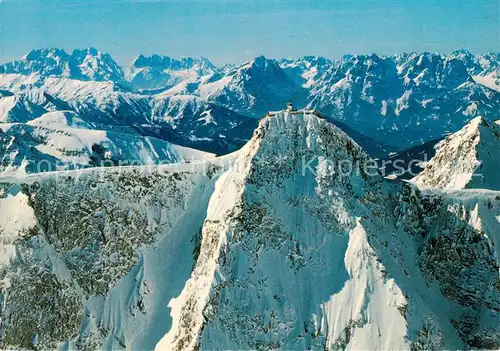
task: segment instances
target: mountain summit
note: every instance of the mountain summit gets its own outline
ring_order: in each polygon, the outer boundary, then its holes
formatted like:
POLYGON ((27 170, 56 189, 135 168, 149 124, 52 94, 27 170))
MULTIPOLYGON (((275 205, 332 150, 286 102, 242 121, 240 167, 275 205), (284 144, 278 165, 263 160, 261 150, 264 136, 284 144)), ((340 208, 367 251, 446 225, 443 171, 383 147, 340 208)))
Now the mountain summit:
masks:
POLYGON ((139 55, 132 63, 129 67, 125 68, 125 74, 126 78, 135 89, 154 89, 170 87, 174 86, 186 80, 195 82, 203 76, 211 74, 217 71, 217 68, 206 58, 195 59, 190 57, 184 57, 180 59, 174 59, 167 56, 153 55, 149 57, 139 55))
POLYGON ((449 136, 438 145, 436 154, 430 161, 419 175, 413 179, 419 186, 449 189, 482 188, 496 190, 500 190, 500 179, 498 173, 500 169, 500 125, 478 116, 459 131, 449 136))
MULTIPOLYGON (((306 111, 280 111, 261 120, 250 141, 236 153, 202 162, 165 165, 146 172, 137 167, 111 168, 32 175, 5 180, 0 185, 0 301, 0 347, 8 349, 148 349, 167 350, 228 349, 416 349, 500 348, 500 298, 497 286, 500 202, 496 192, 460 198, 436 191, 427 195, 408 183, 392 183, 382 178, 360 146, 333 124, 306 111)), ((79 124, 70 116, 48 116, 36 121, 37 126, 58 123, 79 124)))
POLYGON ((18 73, 27 75, 36 73, 43 76, 56 77, 62 77, 81 80, 108 81, 123 82, 123 73, 121 68, 109 54, 100 52, 96 49, 91 47, 86 49, 76 49, 70 54, 64 51, 56 48, 32 50, 20 60, 7 63, 0 66, 0 73, 18 73))
POLYGON ((392 187, 376 172, 370 172, 370 160, 358 145, 332 124, 312 114, 280 112, 262 120, 251 141, 240 151, 232 169, 221 176, 211 197, 202 231, 202 241, 197 263, 180 296, 171 301, 173 324, 170 330, 157 346, 156 350, 227 349, 365 349, 420 349, 463 348, 467 345, 500 345, 499 330, 492 323, 500 317, 494 306, 498 306, 498 294, 493 286, 498 273, 488 251, 480 245, 471 246, 470 264, 474 269, 485 269, 492 280, 484 285, 485 293, 449 273, 445 267, 464 264, 458 256, 443 258, 442 253, 452 240, 461 248, 474 238, 485 244, 488 239, 449 212, 442 202, 425 199, 409 185, 392 187), (453 238, 433 238, 431 233, 449 231, 453 238), (491 315, 493 319, 482 320, 483 313, 491 315))

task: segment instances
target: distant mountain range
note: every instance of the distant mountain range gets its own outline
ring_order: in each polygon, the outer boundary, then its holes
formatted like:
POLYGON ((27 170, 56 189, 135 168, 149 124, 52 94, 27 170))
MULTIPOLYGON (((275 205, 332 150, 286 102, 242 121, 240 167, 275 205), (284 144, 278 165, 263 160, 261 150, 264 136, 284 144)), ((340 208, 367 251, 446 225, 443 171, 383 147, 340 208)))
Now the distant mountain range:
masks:
POLYGON ((286 101, 292 101, 295 106, 318 110, 349 134, 373 156, 383 157, 390 152, 414 147, 457 131, 473 118, 481 116, 494 121, 500 118, 500 53, 473 54, 462 49, 448 55, 433 53, 408 53, 390 56, 364 55, 347 55, 337 60, 314 56, 277 60, 261 56, 239 65, 218 67, 205 58, 189 58, 175 59, 165 56, 138 56, 128 67, 122 67, 108 54, 89 48, 68 53, 58 49, 33 50, 19 60, 0 65, 0 123, 25 123, 54 111, 69 111, 98 130, 121 130, 143 137, 151 137, 217 154, 223 154, 239 149, 251 136, 258 120, 269 111, 282 109, 286 101))

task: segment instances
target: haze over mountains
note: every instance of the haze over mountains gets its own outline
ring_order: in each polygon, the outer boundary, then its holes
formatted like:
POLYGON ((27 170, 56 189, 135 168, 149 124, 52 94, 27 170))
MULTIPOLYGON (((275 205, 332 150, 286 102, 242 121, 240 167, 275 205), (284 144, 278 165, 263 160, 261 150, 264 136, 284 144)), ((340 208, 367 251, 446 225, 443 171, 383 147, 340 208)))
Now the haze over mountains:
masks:
MULTIPOLYGON (((217 67, 205 58, 187 58, 177 59, 156 55, 149 57, 139 56, 128 67, 120 67, 111 56, 90 48, 69 53, 56 49, 33 50, 21 59, 0 65, 0 122, 25 123, 52 111, 71 111, 91 129, 116 131, 149 137, 218 154, 224 154, 238 149, 250 138, 258 120, 269 111, 282 109, 285 103, 292 100, 295 106, 318 110, 340 126, 371 154, 379 157, 442 137, 459 129, 474 117, 481 116, 491 120, 499 119, 500 94, 499 53, 475 54, 462 50, 446 55, 431 53, 411 53, 382 57, 375 55, 347 55, 337 60, 311 56, 294 59, 273 60, 261 56, 240 65, 217 67)), ((48 147, 65 149, 55 144, 48 147)))

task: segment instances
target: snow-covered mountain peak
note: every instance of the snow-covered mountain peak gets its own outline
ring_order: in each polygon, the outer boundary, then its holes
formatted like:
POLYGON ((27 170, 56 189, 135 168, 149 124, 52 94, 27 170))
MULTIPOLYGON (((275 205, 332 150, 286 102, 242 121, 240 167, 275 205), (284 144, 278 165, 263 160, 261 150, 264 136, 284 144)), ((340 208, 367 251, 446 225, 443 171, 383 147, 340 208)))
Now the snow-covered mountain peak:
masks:
POLYGON ((123 71, 116 61, 112 58, 110 54, 103 53, 92 47, 85 49, 75 49, 71 55, 76 62, 80 71, 83 75, 91 80, 121 82, 123 81, 123 71))
POLYGON ((476 62, 476 56, 472 53, 469 51, 465 49, 460 49, 452 52, 447 56, 447 60, 451 60, 455 59, 461 61, 470 69, 471 69, 475 68, 476 62))
MULTIPOLYGON (((439 201, 422 200, 417 190, 411 186, 396 187, 377 176, 354 171, 345 176, 334 170, 330 160, 351 164, 366 161, 366 156, 346 135, 325 120, 304 112, 293 113, 280 111, 262 119, 251 140, 238 153, 234 166, 219 178, 208 206, 197 263, 180 295, 170 301, 172 327, 157 345, 156 350, 237 349, 372 349, 374 344, 384 349, 423 349, 464 348, 465 342, 475 345, 498 345, 495 338, 487 339, 496 316, 492 311, 492 320, 481 320, 482 312, 490 313, 489 307, 469 317, 462 314, 488 298, 464 291, 465 284, 450 273, 440 273, 439 268, 463 264, 455 258, 438 256, 449 240, 435 241, 428 233, 449 231, 457 242, 459 232, 468 239, 477 234, 474 230, 462 228, 459 220, 439 201), (423 268, 415 262, 415 257, 421 257, 423 268), (435 215, 439 218, 426 223, 427 217, 435 215), (437 280, 442 286, 426 283, 437 280), (477 327, 471 331, 470 320, 477 327)), ((475 267, 485 265, 490 279, 498 276, 488 250, 478 245, 473 249, 477 256, 472 260, 475 267)), ((491 291, 495 283, 484 283, 485 290, 491 291)))
POLYGON ((89 48, 78 49, 74 49, 72 55, 76 57, 84 57, 89 55, 93 56, 97 56, 110 55, 108 54, 104 54, 97 49, 93 47, 87 47, 89 48))
POLYGON ((213 70, 217 67, 211 63, 208 59, 204 57, 198 58, 187 57, 183 57, 179 59, 175 59, 168 56, 164 56, 156 54, 148 57, 141 54, 132 62, 131 66, 136 68, 140 68, 149 67, 161 69, 179 70, 186 69, 202 69, 213 70))
POLYGON ((267 67, 268 64, 275 64, 278 62, 277 61, 273 59, 269 59, 262 55, 259 56, 254 58, 250 60, 245 64, 243 64, 243 66, 248 67, 254 66, 261 67, 267 67))
MULTIPOLYGON (((249 143, 233 154, 212 160, 212 155, 198 155, 205 161, 161 166, 146 172, 136 167, 110 168, 13 177, 0 184, 0 247, 1 349, 154 349, 160 350, 235 349, 347 350, 352 349, 499 349, 500 343, 498 289, 498 255, 500 203, 497 192, 449 194, 433 193, 427 197, 410 184, 395 184, 363 171, 367 157, 358 145, 328 121, 306 111, 281 111, 262 118, 249 143)), ((104 145, 116 156, 122 144, 128 152, 134 144, 142 157, 147 149, 154 158, 161 152, 180 161, 193 153, 146 137, 141 140, 110 131, 87 131, 76 128, 73 112, 47 114, 26 124, 16 124, 2 134, 8 146, 13 139, 24 150, 33 152, 38 145, 21 145, 28 131, 61 150, 61 141, 78 141, 66 156, 76 157, 75 153, 96 137, 109 139, 91 149, 94 158, 102 155, 104 145), (44 130, 63 126, 57 133, 41 134, 44 130)), ((217 107, 202 108, 202 124, 223 124, 212 115, 217 107)), ((481 130, 483 121, 478 120, 476 128, 481 130)))
POLYGON ((217 68, 208 58, 201 56, 203 57, 197 58, 185 57, 181 58, 181 62, 186 66, 196 70, 202 70, 213 71, 217 70, 217 68))
POLYGON ((476 117, 460 130, 444 140, 438 145, 436 154, 418 176, 414 178, 414 182, 421 186, 450 189, 481 188, 500 190, 500 184, 498 173, 500 166, 500 125, 481 117, 476 117))
POLYGON ((202 97, 222 105, 234 108, 236 112, 248 115, 255 118, 258 118, 270 110, 274 110, 282 107, 287 101, 292 100, 302 105, 305 95, 305 90, 281 68, 278 61, 260 56, 230 70, 224 76, 217 76, 205 83, 200 85, 196 93, 202 97))
POLYGON ((373 172, 369 174, 371 161, 361 147, 357 144, 338 127, 312 112, 304 111, 281 111, 262 118, 249 143, 252 154, 252 161, 247 181, 253 184, 262 184, 275 182, 280 185, 280 180, 298 174, 296 181, 303 181, 307 183, 313 179, 320 182, 328 178, 328 188, 340 197, 342 193, 345 199, 361 196, 366 185, 378 183, 381 179, 376 168, 371 168, 373 172))
POLYGON ((276 157, 292 152, 314 154, 318 156, 319 154, 332 155, 337 152, 342 152, 349 155, 361 158, 367 158, 360 146, 335 125, 311 111, 304 110, 300 111, 284 111, 272 112, 260 121, 259 125, 255 132, 251 142, 259 142, 261 148, 266 148, 259 152, 270 152, 276 157))
POLYGON ((256 57, 245 62, 229 71, 229 74, 234 75, 238 75, 245 74, 248 70, 262 71, 279 68, 279 62, 273 59, 269 59, 262 55, 257 57, 256 57))
POLYGON ((203 57, 199 58, 183 57, 179 59, 175 59, 168 56, 163 56, 155 54, 148 57, 141 54, 134 60, 130 66, 125 69, 125 76, 135 89, 148 89, 169 88, 181 84, 195 83, 202 77, 206 75, 212 74, 218 70, 207 58, 203 57))
POLYGON ((31 61, 35 61, 43 58, 66 59, 69 55, 64 50, 56 48, 48 48, 44 49, 36 49, 32 50, 22 57, 21 60, 31 61))
POLYGON ((334 64, 331 60, 321 56, 304 56, 296 59, 287 58, 280 61, 281 68, 292 78, 298 79, 298 83, 302 85, 305 88, 309 88, 314 85, 318 78, 334 64))
POLYGON ((123 82, 123 73, 121 68, 109 54, 103 53, 94 48, 90 47, 85 49, 76 49, 70 54, 60 49, 54 48, 33 50, 19 60, 6 63, 0 66, 0 73, 17 73, 27 75, 35 73, 48 77, 62 77, 74 79, 102 81, 109 80, 119 82, 123 82))
MULTIPOLYGON (((309 287, 302 291, 298 282, 305 279, 314 286, 322 279, 316 270, 319 266, 325 267, 335 279, 346 276, 343 270, 335 277, 339 265, 343 267, 343 255, 350 233, 363 236, 364 231, 361 227, 356 231, 357 221, 351 211, 355 208, 359 216, 365 211, 359 204, 367 200, 379 178, 375 176, 372 180, 358 168, 344 174, 334 167, 337 160, 359 168, 367 159, 361 148, 334 125, 312 113, 279 111, 262 119, 252 138, 239 152, 233 168, 224 174, 217 183, 210 201, 203 230, 203 238, 200 255, 196 266, 180 297, 171 301, 173 327, 157 346, 157 350, 190 350, 201 346, 208 349, 231 348, 242 349, 269 348, 302 349, 325 345, 325 339, 321 337, 313 341, 297 337, 313 310, 313 305, 323 303, 329 296, 311 296, 310 304, 299 304, 298 311, 291 308, 294 303, 279 299, 293 296, 291 292, 295 289, 297 300, 308 295, 309 287), (258 329, 259 322, 251 316, 275 314, 276 322, 268 331, 258 329), (236 314, 239 288, 249 291, 247 307, 236 314), (224 295, 224 309, 219 308, 218 290, 224 295), (330 258, 339 262, 328 264, 320 256, 330 262, 330 258), (244 315, 245 320, 235 321, 239 315, 244 315), (278 274, 272 274, 270 269, 278 269, 278 274), (241 262, 241 270, 233 266, 241 262), (285 284, 296 279, 297 283, 285 284), (253 284, 263 278, 261 284, 253 284), (291 328, 281 328, 288 324, 291 328)), ((331 329, 332 344, 338 337, 343 326, 336 331, 331 329)), ((320 328, 321 322, 310 320, 310 328, 320 328)), ((355 265, 353 276, 364 265, 355 265)))
POLYGON ((291 58, 285 58, 281 60, 280 61, 281 66, 282 68, 287 67, 293 67, 297 66, 302 65, 305 67, 315 66, 317 65, 321 66, 329 64, 331 65, 332 61, 329 59, 322 56, 313 56, 309 55, 311 56, 304 56, 296 58, 297 59, 291 58))

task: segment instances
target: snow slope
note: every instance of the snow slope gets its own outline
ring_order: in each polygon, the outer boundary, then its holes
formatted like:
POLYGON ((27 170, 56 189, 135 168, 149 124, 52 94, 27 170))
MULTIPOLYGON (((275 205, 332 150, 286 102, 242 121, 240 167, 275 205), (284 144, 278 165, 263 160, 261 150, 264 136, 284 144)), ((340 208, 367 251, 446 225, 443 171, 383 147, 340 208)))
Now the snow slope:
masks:
POLYGON ((496 190, 500 190, 500 179, 497 174, 500 167, 500 125, 478 116, 459 131, 453 134, 438 144, 436 154, 417 177, 412 180, 420 186, 449 189, 482 188, 496 190))
POLYGON ((240 148, 251 136, 256 121, 250 121, 251 127, 225 133, 213 123, 193 131, 187 127, 204 116, 196 115, 191 121, 191 108, 186 109, 186 129, 177 128, 181 123, 169 121, 184 116, 158 114, 166 106, 179 103, 179 99, 190 100, 202 114, 204 106, 209 105, 214 120, 228 120, 228 124, 239 125, 241 117, 257 119, 269 111, 280 109, 290 100, 299 108, 305 107, 317 110, 383 146, 383 150, 401 150, 441 138, 460 129, 473 118, 480 116, 493 120, 499 119, 500 95, 497 88, 500 57, 497 53, 473 54, 464 50, 459 50, 447 55, 435 53, 407 53, 389 56, 367 55, 347 55, 337 60, 314 56, 306 56, 295 59, 272 60, 261 56, 242 64, 217 68, 206 59, 183 58, 178 60, 165 56, 154 55, 150 57, 140 56, 129 66, 122 69, 108 55, 91 48, 69 53, 55 49, 34 50, 20 60, 0 65, 0 122, 23 122, 53 110, 74 110, 84 119, 103 124, 137 130, 143 135, 153 136, 190 147, 199 147, 203 144, 191 141, 206 138, 205 152, 228 153, 240 148))
POLYGON ((115 131, 99 130, 94 126, 78 117, 73 111, 57 111, 47 113, 26 123, 6 124, 0 124, 0 174, 4 175, 20 173, 34 173, 59 170, 64 170, 102 165, 112 166, 119 165, 151 165, 210 159, 214 154, 204 152, 176 145, 160 139, 115 131))
MULTIPOLYGON (((412 186, 392 187, 377 175, 368 175, 364 167, 369 161, 359 147, 336 127, 312 115, 290 115, 283 113, 263 120, 249 143, 240 151, 233 170, 223 175, 216 184, 204 224, 200 255, 192 274, 180 296, 171 301, 173 327, 157 345, 156 350, 229 349, 422 349, 464 348, 466 342, 477 347, 498 345, 499 332, 496 326, 498 293, 494 288, 499 274, 488 250, 496 244, 487 237, 476 238, 478 245, 468 248, 478 256, 469 262, 474 269, 484 269, 484 288, 477 290, 471 302, 462 297, 461 283, 450 273, 432 271, 434 257, 444 253, 435 251, 434 235, 446 229, 466 240, 481 234, 462 222, 438 200, 425 200, 412 186), (354 171, 344 175, 335 171, 332 161, 347 160, 356 164, 354 171), (481 301, 489 299, 493 293, 493 306, 481 308, 481 301), (314 159, 303 173, 303 158, 314 159), (490 316, 483 321, 483 313, 490 316)), ((451 264, 465 264, 450 257, 451 264)))
POLYGON ((211 160, 141 169, 136 167, 102 168, 2 178, 0 202, 0 250, 8 256, 0 261, 0 348, 77 349, 154 349, 160 350, 225 349, 498 349, 500 345, 500 294, 498 290, 500 192, 481 190, 420 192, 413 184, 386 182, 360 147, 336 126, 313 114, 280 112, 261 121, 251 140, 237 153, 211 160))

